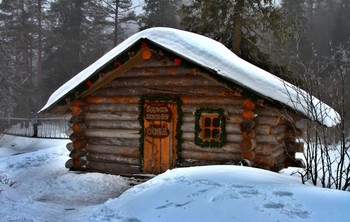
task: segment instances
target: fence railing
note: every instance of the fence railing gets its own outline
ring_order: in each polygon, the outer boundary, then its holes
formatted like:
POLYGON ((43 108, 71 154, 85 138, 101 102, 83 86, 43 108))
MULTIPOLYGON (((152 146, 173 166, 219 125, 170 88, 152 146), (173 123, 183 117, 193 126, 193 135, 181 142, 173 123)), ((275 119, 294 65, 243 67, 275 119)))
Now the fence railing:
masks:
POLYGON ((46 138, 68 138, 66 133, 69 128, 69 116, 62 117, 37 117, 34 123, 33 118, 19 118, 9 117, 11 118, 0 117, 0 134, 7 134, 23 136, 31 137, 46 138))

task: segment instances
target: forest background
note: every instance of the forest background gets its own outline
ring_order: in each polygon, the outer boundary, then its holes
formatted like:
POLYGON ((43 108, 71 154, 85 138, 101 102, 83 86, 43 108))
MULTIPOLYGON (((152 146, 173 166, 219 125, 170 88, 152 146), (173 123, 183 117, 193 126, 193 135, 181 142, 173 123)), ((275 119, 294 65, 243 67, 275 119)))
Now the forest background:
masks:
POLYGON ((350 0, 156 0, 0 0, 0 118, 17 117, 29 117, 31 110, 38 111, 46 102, 49 96, 60 86, 104 54, 131 35, 146 28, 159 26, 176 28, 190 31, 210 37, 224 44, 236 54, 246 60, 310 92, 337 110, 342 118, 341 124, 330 130, 307 123, 308 133, 304 139, 308 144, 305 155, 307 170, 301 176, 303 180, 311 180, 314 184, 346 190, 350 187, 350 164, 346 161, 350 159, 349 125, 350 89, 349 85, 350 63, 350 21, 347 16, 350 9, 350 0), (330 150, 336 150, 338 158, 335 163, 330 161, 330 150))

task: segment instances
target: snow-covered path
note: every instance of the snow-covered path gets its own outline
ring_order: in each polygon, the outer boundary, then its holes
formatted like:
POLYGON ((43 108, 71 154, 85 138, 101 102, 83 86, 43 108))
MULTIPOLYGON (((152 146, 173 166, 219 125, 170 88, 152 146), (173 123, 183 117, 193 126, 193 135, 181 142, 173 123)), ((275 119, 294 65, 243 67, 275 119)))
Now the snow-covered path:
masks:
MULTIPOLYGON (((7 139, 11 145, 16 144, 15 149, 22 152, 30 151, 29 152, 13 156, 4 157, 0 158, 0 173, 8 183, 14 182, 11 188, 0 183, 0 189, 4 190, 0 195, 0 219, 4 221, 82 221, 85 216, 87 221, 89 213, 96 205, 101 204, 111 198, 116 198, 129 187, 128 182, 119 176, 94 173, 83 174, 74 172, 69 172, 64 166, 70 152, 64 148, 67 141, 55 140, 49 140, 32 142, 32 138, 17 138, 17 141, 7 139), (40 145, 49 146, 50 142, 53 148, 40 147, 40 145), (27 143, 27 148, 24 144, 16 145, 21 142, 27 143), (38 145, 33 147, 33 144, 38 145)), ((0 147, 0 153, 6 148, 0 147)))

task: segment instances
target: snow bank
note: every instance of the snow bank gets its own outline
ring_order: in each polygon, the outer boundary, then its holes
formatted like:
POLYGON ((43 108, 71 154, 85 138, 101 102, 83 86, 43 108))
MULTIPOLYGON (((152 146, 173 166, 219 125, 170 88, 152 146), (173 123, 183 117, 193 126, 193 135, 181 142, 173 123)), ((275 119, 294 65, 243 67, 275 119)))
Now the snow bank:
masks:
MULTIPOLYGON (((344 222, 350 219, 350 192, 325 189, 300 184, 299 178, 293 177, 259 169, 236 166, 214 166, 183 168, 170 170, 144 183, 130 189, 128 180, 119 176, 95 173, 78 173, 68 171, 64 166, 69 153, 63 145, 58 147, 52 139, 45 142, 53 147, 36 147, 36 151, 24 148, 30 144, 31 138, 19 138, 12 140, 18 144, 21 140, 24 153, 13 156, 0 157, 0 221, 53 221, 68 222, 93 221, 97 222, 112 221, 141 221, 145 222, 172 221, 258 221, 331 221, 344 222)), ((0 146, 0 154, 4 150, 0 146)))
POLYGON ((302 185, 296 178, 259 169, 237 166, 206 166, 202 167, 182 168, 169 171, 143 184, 137 186, 127 191, 117 199, 107 201, 90 219, 97 221, 175 221, 297 221, 348 221, 350 213, 346 208, 350 202, 350 193, 341 191, 323 189, 302 185))

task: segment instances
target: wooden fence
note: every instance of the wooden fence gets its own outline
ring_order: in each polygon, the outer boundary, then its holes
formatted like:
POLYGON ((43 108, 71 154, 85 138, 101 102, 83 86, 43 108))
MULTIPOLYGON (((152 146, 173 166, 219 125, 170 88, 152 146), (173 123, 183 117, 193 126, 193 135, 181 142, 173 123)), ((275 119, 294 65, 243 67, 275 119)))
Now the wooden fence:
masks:
POLYGON ((62 117, 37 117, 35 121, 31 118, 0 117, 0 134, 6 134, 22 136, 31 137, 35 137, 34 132, 34 126, 37 122, 37 133, 36 137, 41 138, 68 138, 66 132, 69 128, 69 116, 64 116, 62 117))

